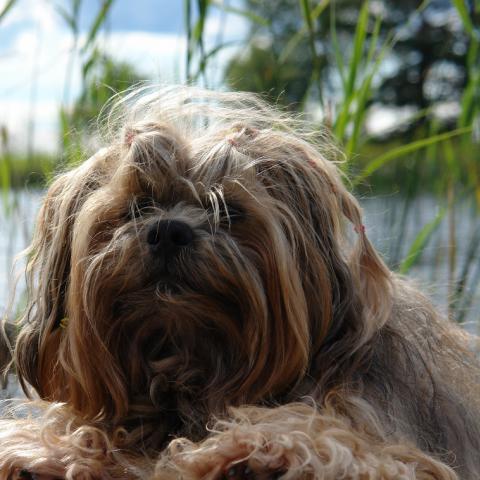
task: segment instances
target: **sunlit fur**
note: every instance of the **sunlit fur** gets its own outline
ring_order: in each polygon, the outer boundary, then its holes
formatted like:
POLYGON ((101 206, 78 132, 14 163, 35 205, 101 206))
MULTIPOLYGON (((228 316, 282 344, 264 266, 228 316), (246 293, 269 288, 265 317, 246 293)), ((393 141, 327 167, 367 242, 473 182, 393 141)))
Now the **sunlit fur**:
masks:
POLYGON ((121 431, 112 439, 96 426, 78 421, 64 405, 55 404, 45 405, 37 404, 35 414, 21 420, 0 420, 0 480, 21 479, 20 471, 35 472, 35 480, 72 479, 121 479, 164 480, 265 479, 372 480, 459 480, 452 469, 407 443, 397 444, 382 440, 383 432, 375 430, 375 421, 366 428, 357 426, 331 409, 327 402, 321 414, 311 405, 296 403, 274 408, 246 407, 231 409, 229 420, 220 420, 211 426, 211 432, 205 440, 195 443, 185 438, 174 439, 157 459, 132 453, 121 448, 128 440, 128 433, 121 431))
POLYGON ((389 271, 368 240, 358 203, 346 188, 327 138, 316 138, 301 121, 276 111, 251 95, 178 88, 130 93, 116 105, 107 121, 106 147, 79 166, 59 176, 50 187, 42 207, 28 257, 29 303, 14 350, 14 361, 23 385, 31 384, 43 400, 64 402, 86 421, 95 422, 111 434, 121 428, 129 432, 129 447, 158 452, 177 434, 199 442, 206 434, 206 425, 211 416, 224 416, 227 408, 251 404, 272 407, 312 397, 321 411, 329 394, 339 398, 337 414, 346 420, 354 438, 373 424, 377 442, 407 443, 452 465, 463 479, 475 478, 480 467, 479 367, 464 347, 460 333, 440 317, 421 294, 389 271), (149 251, 147 232, 160 220, 180 220, 192 228, 194 241, 166 259, 149 251), (65 329, 58 325, 67 316, 65 329))

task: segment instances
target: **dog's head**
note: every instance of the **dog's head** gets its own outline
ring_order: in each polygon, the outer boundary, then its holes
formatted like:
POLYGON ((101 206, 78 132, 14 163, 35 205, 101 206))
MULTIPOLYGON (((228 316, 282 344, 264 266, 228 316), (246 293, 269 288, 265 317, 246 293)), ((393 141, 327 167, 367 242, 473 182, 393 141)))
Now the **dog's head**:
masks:
POLYGON ((178 88, 133 102, 130 96, 121 104, 129 106, 116 140, 81 165, 57 178, 50 187, 41 210, 29 256, 30 304, 17 342, 16 361, 21 379, 31 384, 44 399, 64 401, 86 416, 121 423, 136 418, 165 433, 187 423, 193 433, 209 413, 221 412, 226 406, 286 399, 312 377, 323 383, 337 372, 348 370, 348 359, 370 339, 389 313, 389 274, 365 235, 358 204, 345 188, 335 163, 327 160, 293 121, 265 106, 259 99, 243 94, 217 94, 178 88), (352 246, 348 240, 348 226, 357 231, 352 246))

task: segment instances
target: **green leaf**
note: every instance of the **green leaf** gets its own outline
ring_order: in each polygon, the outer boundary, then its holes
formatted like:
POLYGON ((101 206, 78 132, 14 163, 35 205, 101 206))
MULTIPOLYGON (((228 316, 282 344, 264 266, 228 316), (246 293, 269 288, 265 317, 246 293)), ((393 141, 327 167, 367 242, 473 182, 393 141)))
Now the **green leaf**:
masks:
POLYGON ((62 144, 63 152, 69 152, 73 145, 72 134, 69 115, 65 109, 61 107, 60 112, 60 131, 62 144))
POLYGON ((472 124, 475 115, 476 105, 476 98, 478 94, 478 90, 480 87, 480 75, 478 75, 476 80, 470 82, 464 90, 461 102, 461 114, 458 120, 458 124, 461 128, 472 124))
POLYGON ((0 157, 0 188, 2 191, 2 198, 4 207, 6 212, 8 213, 9 205, 9 194, 11 187, 11 173, 10 156, 8 152, 9 136, 7 128, 3 125, 0 129, 0 135, 1 145, 3 153, 0 157))
MULTIPOLYGON (((383 48, 378 56, 377 61, 373 63, 373 67, 368 75, 364 79, 356 95, 356 110, 353 119, 353 131, 346 148, 347 159, 350 159, 352 155, 356 150, 359 140, 361 130, 364 124, 364 120, 367 110, 367 103, 371 96, 372 90, 371 86, 374 76, 378 70, 380 63, 383 58, 383 48)), ((377 45, 382 21, 380 15, 376 20, 373 33, 371 37, 369 50, 367 57, 366 65, 371 65, 373 60, 377 45)))
MULTIPOLYGON (((378 16, 375 21, 374 25, 373 32, 370 37, 370 44, 366 60, 366 65, 371 65, 375 55, 378 42, 382 24, 382 17, 378 16)), ((388 44, 389 40, 387 39, 386 43, 388 44)), ((375 70, 375 65, 374 68, 375 70)))
POLYGON ((355 178, 352 182, 353 185, 357 185, 374 172, 389 162, 403 156, 417 151, 435 143, 468 133, 472 133, 472 127, 468 127, 464 128, 461 128, 448 132, 412 142, 408 144, 397 147, 390 150, 370 161, 363 171, 358 175, 355 178))
POLYGON ((360 63, 365 43, 366 35, 368 24, 369 12, 368 8, 370 3, 367 0, 363 5, 360 13, 355 35, 352 57, 349 64, 351 65, 347 82, 347 96, 350 96, 354 90, 356 78, 360 63))
POLYGON ((310 5, 309 0, 300 0, 301 7, 302 9, 302 13, 307 27, 310 34, 311 36, 314 32, 313 19, 312 17, 310 5))
MULTIPOLYGON (((200 53, 200 62, 204 62, 204 45, 203 38, 204 28, 207 17, 207 13, 210 2, 210 0, 197 0, 197 7, 199 14, 198 19, 195 23, 192 29, 191 22, 191 4, 189 0, 185 4, 185 12, 188 13, 186 18, 187 26, 187 36, 188 40, 187 49, 187 80, 191 82, 192 78, 190 72, 193 55, 197 47, 200 53)), ((201 68, 201 72, 204 73, 205 67, 201 68)))
POLYGON ((458 126, 461 127, 472 125, 474 119, 480 104, 480 41, 472 39, 467 56, 467 67, 468 81, 463 93, 461 101, 461 114, 458 120, 458 126))
POLYGON ((4 192, 8 192, 10 189, 11 180, 9 160, 7 155, 3 155, 0 159, 0 185, 3 191, 4 192))
POLYGON ((418 260, 423 252, 424 249, 432 235, 438 228, 447 211, 444 206, 437 214, 434 219, 425 225, 417 235, 412 243, 406 256, 399 267, 399 273, 406 274, 410 269, 418 260))
POLYGON ((100 29, 106 19, 114 0, 103 0, 101 7, 91 27, 85 43, 82 49, 83 53, 87 50, 95 40, 100 29))
POLYGON ((203 41, 203 33, 206 20, 207 16, 207 12, 209 1, 207 0, 197 0, 197 6, 199 13, 199 17, 194 27, 193 32, 193 39, 197 44, 201 44, 203 41))
POLYGON ((6 15, 12 7, 13 7, 17 0, 7 0, 6 4, 0 12, 0 23, 6 15))
POLYGON ((467 33, 474 39, 479 39, 478 35, 474 28, 472 21, 465 5, 464 0, 452 0, 452 1, 462 21, 464 27, 467 33))
POLYGON ((350 60, 350 67, 344 90, 344 94, 343 105, 340 113, 335 122, 334 128, 336 136, 343 141, 350 116, 350 109, 355 97, 355 88, 356 80, 362 57, 362 53, 365 45, 366 35, 368 23, 368 1, 363 4, 356 29, 352 56, 350 60))

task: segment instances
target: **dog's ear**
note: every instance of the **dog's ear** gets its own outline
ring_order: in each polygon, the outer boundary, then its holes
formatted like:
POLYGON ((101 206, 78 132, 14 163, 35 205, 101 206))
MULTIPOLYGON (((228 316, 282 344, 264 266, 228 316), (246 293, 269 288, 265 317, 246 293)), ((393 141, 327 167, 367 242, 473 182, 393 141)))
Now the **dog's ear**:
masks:
POLYGON ((386 322, 391 309, 391 273, 369 241, 363 225, 361 210, 357 201, 344 185, 342 177, 336 164, 324 158, 314 147, 299 139, 281 133, 276 140, 271 132, 268 139, 262 146, 261 137, 256 147, 263 152, 258 168, 259 178, 266 186, 270 195, 277 200, 279 207, 290 212, 286 230, 295 231, 295 253, 298 257, 299 267, 304 273, 304 288, 310 313, 313 353, 328 339, 341 334, 342 322, 346 317, 350 317, 351 335, 356 337, 352 345, 361 346, 386 322))
POLYGON ((343 215, 351 222, 357 238, 352 252, 349 259, 349 265, 356 285, 358 289, 364 310, 363 317, 364 338, 369 339, 382 326, 386 323, 391 312, 392 304, 392 274, 379 255, 369 240, 363 223, 361 209, 356 199, 341 185, 337 194, 343 215))
POLYGON ((29 303, 24 316, 20 321, 20 328, 14 353, 14 362, 22 385, 27 391, 27 384, 31 384, 42 398, 60 400, 64 400, 67 388, 63 377, 64 373, 60 358, 61 344, 66 342, 63 330, 68 313, 66 309, 66 293, 68 288, 71 257, 71 242, 72 228, 76 215, 89 193, 96 188, 105 169, 107 152, 101 151, 77 168, 59 176, 50 187, 38 214, 33 240, 27 252, 27 267, 26 272, 29 303))

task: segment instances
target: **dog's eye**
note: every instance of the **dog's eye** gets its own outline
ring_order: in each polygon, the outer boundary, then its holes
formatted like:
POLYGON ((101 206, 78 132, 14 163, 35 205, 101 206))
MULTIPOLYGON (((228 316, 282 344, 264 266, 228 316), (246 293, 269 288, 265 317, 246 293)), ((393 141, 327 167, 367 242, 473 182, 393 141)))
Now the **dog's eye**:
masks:
MULTIPOLYGON (((221 202, 218 207, 218 220, 220 225, 228 228, 228 227, 241 221, 245 218, 245 214, 244 210, 235 204, 221 202)), ((215 213, 215 209, 210 207, 209 212, 214 215, 215 213)))
POLYGON ((228 204, 227 205, 225 213, 225 216, 229 217, 230 221, 230 222, 235 223, 240 221, 244 219, 245 217, 245 211, 236 205, 228 204))
POLYGON ((154 207, 154 203, 152 199, 148 198, 139 198, 130 204, 126 215, 127 219, 131 220, 135 218, 138 218, 145 214, 154 207))

